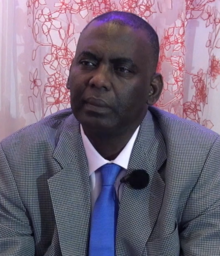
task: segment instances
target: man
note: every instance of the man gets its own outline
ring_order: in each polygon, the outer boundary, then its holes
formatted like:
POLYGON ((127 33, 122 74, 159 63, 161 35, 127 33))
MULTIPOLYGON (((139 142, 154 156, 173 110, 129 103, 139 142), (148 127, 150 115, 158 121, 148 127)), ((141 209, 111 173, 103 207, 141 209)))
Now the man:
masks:
MULTIPOLYGON (((166 256, 195 256, 220 255, 220 136, 213 132, 191 122, 179 118, 151 106, 158 100, 162 89, 162 76, 155 72, 157 64, 159 48, 156 32, 145 21, 133 14, 122 12, 110 12, 95 18, 83 31, 79 40, 75 56, 71 66, 67 85, 71 93, 71 108, 57 113, 16 133, 2 141, 0 151, 0 256, 47 255, 79 256, 94 255, 92 242, 101 242, 102 238, 93 240, 93 235, 97 230, 94 219, 103 181, 99 169, 110 162, 122 167, 115 181, 116 193, 120 202, 117 224, 116 241, 113 250, 117 256, 166 256), (131 183, 130 175, 136 170, 144 170, 149 179, 144 186, 136 188, 131 183)), ((99 227, 105 237, 105 227, 99 227)), ((96 255, 106 256, 109 253, 96 255)))

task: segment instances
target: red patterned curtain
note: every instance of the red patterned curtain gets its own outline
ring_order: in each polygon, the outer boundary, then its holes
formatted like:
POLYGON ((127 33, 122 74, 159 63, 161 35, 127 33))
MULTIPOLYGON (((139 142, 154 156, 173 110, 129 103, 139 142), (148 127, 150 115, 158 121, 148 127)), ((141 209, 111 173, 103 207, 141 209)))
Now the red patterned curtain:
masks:
POLYGON ((220 4, 219 0, 134 0, 36 0, 1 0, 0 5, 0 31, 2 39, 0 43, 0 139, 1 139, 18 129, 43 118, 48 115, 69 106, 69 93, 66 86, 70 63, 73 58, 80 32, 83 28, 93 17, 110 10, 122 10, 135 13, 149 22, 156 30, 160 38, 161 50, 158 71, 164 76, 164 89, 157 106, 184 118, 192 120, 220 133, 220 4))

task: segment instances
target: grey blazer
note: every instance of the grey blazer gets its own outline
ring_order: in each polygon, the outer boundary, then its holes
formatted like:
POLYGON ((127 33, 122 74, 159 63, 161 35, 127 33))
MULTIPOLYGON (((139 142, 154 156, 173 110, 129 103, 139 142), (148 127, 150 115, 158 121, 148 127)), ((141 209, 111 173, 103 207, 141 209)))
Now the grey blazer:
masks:
MULTIPOLYGON (((116 250, 116 256, 216 256, 220 255, 220 136, 215 133, 189 121, 184 120, 153 107, 151 107, 141 125, 140 130, 133 149, 128 168, 128 173, 135 169, 145 169, 151 178, 147 188, 140 190, 134 190, 125 185, 120 205, 117 229, 116 250)), ((69 109, 59 112, 19 131, 2 141, 0 148, 0 256, 87 256, 90 222, 90 191, 87 161, 79 128, 79 124, 69 109)))

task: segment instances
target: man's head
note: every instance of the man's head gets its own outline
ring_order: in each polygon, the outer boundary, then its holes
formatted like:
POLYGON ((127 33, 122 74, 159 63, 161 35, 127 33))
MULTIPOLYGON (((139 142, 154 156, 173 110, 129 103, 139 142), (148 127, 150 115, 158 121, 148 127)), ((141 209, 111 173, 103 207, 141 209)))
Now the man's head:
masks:
POLYGON ((127 12, 113 11, 112 12, 108 12, 100 15, 96 17, 91 21, 87 24, 83 31, 85 31, 90 24, 95 21, 99 21, 101 23, 105 23, 110 22, 119 26, 130 26, 128 27, 135 29, 133 30, 137 30, 141 29, 146 33, 147 39, 151 45, 152 49, 152 52, 153 56, 151 60, 152 62, 153 68, 157 69, 156 68, 158 62, 159 54, 159 42, 157 33, 155 31, 150 24, 146 22, 146 21, 135 14, 127 12))
POLYGON ((133 14, 124 12, 110 12, 97 17, 86 26, 81 35, 77 47, 76 54, 71 66, 67 87, 71 90, 71 106, 74 114, 79 121, 83 126, 84 130, 88 129, 97 132, 106 132, 107 134, 122 133, 128 131, 133 131, 142 121, 147 111, 148 105, 154 104, 159 98, 162 88, 162 77, 155 73, 159 54, 159 47, 158 38, 155 32, 151 26, 139 17, 133 14))

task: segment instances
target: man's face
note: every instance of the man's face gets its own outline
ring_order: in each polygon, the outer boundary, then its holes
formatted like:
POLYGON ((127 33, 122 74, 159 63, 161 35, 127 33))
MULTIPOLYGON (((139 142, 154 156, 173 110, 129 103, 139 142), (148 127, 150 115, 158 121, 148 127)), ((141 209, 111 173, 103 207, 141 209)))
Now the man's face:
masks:
POLYGON ((142 30, 135 30, 129 27, 111 23, 101 23, 94 20, 89 26, 81 35, 77 48, 74 60, 71 67, 68 84, 71 94, 71 106, 74 114, 79 121, 83 126, 84 130, 91 130, 99 132, 118 133, 125 131, 127 129, 135 129, 141 122, 146 113, 151 81, 154 71, 151 67, 152 50, 146 36, 142 30))

